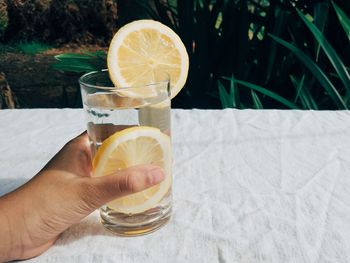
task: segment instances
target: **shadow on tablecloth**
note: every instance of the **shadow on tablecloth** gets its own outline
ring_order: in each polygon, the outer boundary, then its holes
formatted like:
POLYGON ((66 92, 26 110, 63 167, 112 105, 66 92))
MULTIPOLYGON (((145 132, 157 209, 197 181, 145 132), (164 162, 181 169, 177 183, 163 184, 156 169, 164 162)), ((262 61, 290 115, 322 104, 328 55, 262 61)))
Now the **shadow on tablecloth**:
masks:
POLYGON ((98 211, 95 211, 77 224, 72 226, 61 234, 59 238, 55 243, 55 246, 65 246, 76 242, 81 239, 85 239, 85 241, 90 240, 90 237, 95 236, 108 236, 112 237, 117 235, 115 235, 104 228, 100 222, 99 215, 98 211))

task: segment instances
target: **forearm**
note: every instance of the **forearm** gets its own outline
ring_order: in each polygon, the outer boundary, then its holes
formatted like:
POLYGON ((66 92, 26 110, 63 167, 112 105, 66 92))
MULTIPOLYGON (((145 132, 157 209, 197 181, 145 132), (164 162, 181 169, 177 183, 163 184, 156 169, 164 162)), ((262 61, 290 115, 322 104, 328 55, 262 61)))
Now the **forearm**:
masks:
POLYGON ((4 214, 4 212, 2 208, 0 208, 0 237, 1 235, 0 242, 0 262, 4 262, 10 260, 11 260, 11 254, 12 240, 8 216, 4 214))
POLYGON ((4 197, 0 198, 0 254, 0 262, 4 262, 16 259, 16 257, 21 258, 22 249, 20 231, 21 226, 17 225, 16 227, 16 223, 18 220, 18 215, 14 214, 13 208, 15 207, 12 199, 9 195, 4 197))
POLYGON ((42 222, 40 213, 34 208, 43 203, 41 195, 45 196, 45 192, 42 190, 37 190, 35 186, 38 183, 33 180, 11 193, 0 198, 0 263, 12 260, 18 260, 31 258, 40 254, 53 244, 56 238, 52 238, 44 243, 39 237, 46 234, 44 230, 45 226, 42 222), (42 194, 37 194, 38 191, 42 194))

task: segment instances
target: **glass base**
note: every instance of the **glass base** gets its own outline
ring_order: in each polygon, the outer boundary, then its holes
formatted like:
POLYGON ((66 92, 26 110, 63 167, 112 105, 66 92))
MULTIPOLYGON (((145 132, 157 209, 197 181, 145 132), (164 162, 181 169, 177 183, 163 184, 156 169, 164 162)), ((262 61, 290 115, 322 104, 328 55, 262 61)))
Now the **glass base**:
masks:
POLYGON ((161 227, 166 224, 169 220, 171 216, 171 204, 167 207, 159 207, 151 209, 143 213, 132 215, 128 215, 121 213, 116 212, 108 208, 100 208, 101 224, 108 230, 118 235, 125 236, 137 236, 142 235, 153 232, 161 227))

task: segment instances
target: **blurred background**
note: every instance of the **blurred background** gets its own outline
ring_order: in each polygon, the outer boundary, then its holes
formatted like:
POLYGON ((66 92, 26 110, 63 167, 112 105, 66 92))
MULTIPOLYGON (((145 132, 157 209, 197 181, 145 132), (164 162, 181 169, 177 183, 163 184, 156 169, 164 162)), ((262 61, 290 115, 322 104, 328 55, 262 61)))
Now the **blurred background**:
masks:
POLYGON ((0 108, 50 108, 81 107, 81 103, 78 79, 84 72, 106 68, 106 54, 110 40, 119 27, 134 20, 147 18, 157 20, 171 27, 179 34, 185 45, 190 57, 190 68, 186 86, 173 101, 173 108, 197 108, 208 109, 235 108, 296 109, 333 110, 350 108, 350 0, 186 0, 126 0, 122 1, 110 0, 0 0, 0 108))

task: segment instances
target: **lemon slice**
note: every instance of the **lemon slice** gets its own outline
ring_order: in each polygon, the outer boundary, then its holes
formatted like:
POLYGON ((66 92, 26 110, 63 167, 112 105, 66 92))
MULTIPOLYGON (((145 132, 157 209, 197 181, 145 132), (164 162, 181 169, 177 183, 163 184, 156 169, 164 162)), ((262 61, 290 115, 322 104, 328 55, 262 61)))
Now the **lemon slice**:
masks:
MULTIPOLYGON (((173 30, 157 21, 149 20, 139 20, 130 23, 120 28, 113 38, 109 47, 107 61, 110 77, 115 86, 121 88, 121 87, 140 86, 158 82, 163 80, 159 73, 165 72, 170 76, 171 86, 171 98, 175 97, 183 87, 187 78, 189 63, 188 55, 185 47, 178 35, 173 30)), ((150 97, 154 91, 143 89, 143 92, 131 92, 125 93, 129 96, 150 97)))
POLYGON ((157 205, 169 190, 172 182, 171 173, 171 144, 170 137, 156 128, 144 126, 138 126, 125 129, 114 134, 104 141, 98 150, 93 161, 93 176, 102 176, 110 174, 120 169, 124 169, 131 166, 146 164, 152 164, 160 166, 165 170, 166 178, 161 183, 145 190, 131 195, 113 200, 107 204, 108 207, 121 213, 134 214, 143 212, 157 205))

